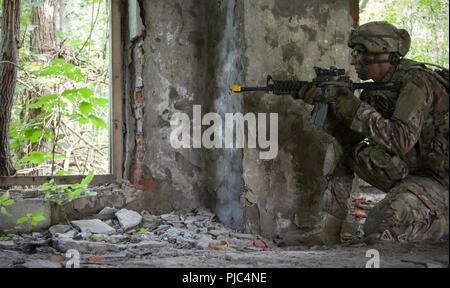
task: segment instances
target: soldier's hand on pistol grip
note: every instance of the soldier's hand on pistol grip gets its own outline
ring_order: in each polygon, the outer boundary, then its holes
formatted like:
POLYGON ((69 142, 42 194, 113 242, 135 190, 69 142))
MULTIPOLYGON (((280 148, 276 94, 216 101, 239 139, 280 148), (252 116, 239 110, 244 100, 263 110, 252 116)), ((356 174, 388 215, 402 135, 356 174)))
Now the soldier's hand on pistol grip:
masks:
POLYGON ((312 105, 314 105, 314 99, 318 96, 320 96, 320 91, 315 85, 311 84, 307 84, 303 86, 302 87, 297 93, 297 94, 295 98, 297 99, 301 99, 306 103, 312 105))
POLYGON ((339 88, 337 91, 335 101, 335 112, 341 117, 347 121, 351 122, 356 114, 356 113, 360 106, 361 102, 354 94, 349 88, 339 88))

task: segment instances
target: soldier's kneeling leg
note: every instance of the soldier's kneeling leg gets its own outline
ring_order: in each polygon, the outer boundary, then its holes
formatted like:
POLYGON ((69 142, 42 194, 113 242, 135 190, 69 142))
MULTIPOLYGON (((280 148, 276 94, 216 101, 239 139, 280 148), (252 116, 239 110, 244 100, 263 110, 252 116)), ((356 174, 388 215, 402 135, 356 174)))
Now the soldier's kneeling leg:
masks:
POLYGON ((431 179, 414 176, 410 176, 400 184, 396 186, 387 194, 386 198, 376 205, 370 211, 364 227, 364 231, 368 242, 383 240, 418 241, 427 240, 437 240, 448 233, 448 195, 448 190, 437 182, 431 179))
POLYGON ((324 194, 322 201, 322 210, 317 218, 319 219, 314 228, 310 229, 289 231, 282 237, 283 239, 282 246, 293 246, 302 245, 306 246, 323 245, 333 245, 341 242, 341 229, 348 212, 348 202, 352 188, 353 174, 341 173, 344 175, 335 175, 324 194))

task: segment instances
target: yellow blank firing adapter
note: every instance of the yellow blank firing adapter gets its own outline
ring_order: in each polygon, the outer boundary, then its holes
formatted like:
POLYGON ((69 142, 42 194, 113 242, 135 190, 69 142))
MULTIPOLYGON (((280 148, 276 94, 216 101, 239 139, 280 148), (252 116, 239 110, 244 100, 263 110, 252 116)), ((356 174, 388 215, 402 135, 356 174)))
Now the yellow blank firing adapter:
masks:
POLYGON ((231 91, 236 93, 237 92, 241 92, 241 86, 239 85, 234 85, 231 87, 231 91))

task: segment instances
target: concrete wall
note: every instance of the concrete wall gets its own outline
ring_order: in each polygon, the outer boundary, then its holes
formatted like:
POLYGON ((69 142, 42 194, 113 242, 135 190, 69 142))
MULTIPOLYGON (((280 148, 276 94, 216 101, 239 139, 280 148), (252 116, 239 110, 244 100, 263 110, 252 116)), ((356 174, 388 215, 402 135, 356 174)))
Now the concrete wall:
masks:
MULTIPOLYGON (((133 39, 129 44, 130 83, 136 83, 128 91, 132 99, 127 108, 128 112, 127 131, 140 130, 143 134, 143 138, 136 138, 136 132, 127 134, 127 147, 126 178, 133 180, 133 173, 142 173, 140 181, 145 191, 144 206, 154 213, 161 213, 183 208, 190 209, 203 205, 206 178, 202 149, 172 149, 169 140, 171 130, 170 119, 175 112, 184 112, 192 116, 193 104, 202 104, 206 96, 205 90, 207 72, 205 68, 207 64, 206 37, 207 32, 206 17, 206 5, 200 5, 195 1, 140 1, 139 11, 129 17, 141 17, 144 27, 143 34, 133 39), (137 150, 143 159, 138 159, 133 155, 137 150), (136 162, 143 161, 143 167, 136 168, 136 162), (140 89, 143 94, 136 94, 136 88, 140 89), (136 52, 134 49, 140 45, 141 50, 136 52), (142 76, 142 84, 136 80, 142 76)), ((130 35, 135 34, 132 28, 130 35)))
MULTIPOLYGON (((248 230, 267 236, 273 236, 287 229, 313 227, 316 223, 320 211, 322 195, 327 185, 327 176, 333 171, 339 152, 339 148, 333 138, 309 123, 311 107, 300 101, 295 101, 290 97, 259 94, 245 97, 244 111, 271 112, 279 113, 279 152, 276 159, 267 161, 259 160, 258 150, 248 149, 244 150, 244 178, 247 190, 246 196, 245 221, 248 230)), ((349 12, 351 3, 347 1, 314 1, 264 0, 262 1, 245 1, 245 56, 248 64, 245 68, 246 83, 264 84, 266 74, 271 74, 276 79, 292 79, 311 80, 314 76, 313 66, 327 68, 331 65, 349 69, 349 51, 347 47, 348 32, 353 25, 353 20, 349 12)))
POLYGON ((241 228, 268 236, 273 236, 286 229, 314 226, 320 206, 320 199, 327 184, 327 176, 334 168, 339 151, 333 138, 309 124, 310 107, 289 97, 259 94, 233 95, 228 90, 232 84, 264 85, 266 75, 271 74, 276 78, 309 80, 313 78, 313 66, 328 67, 332 65, 344 68, 349 68, 349 51, 346 46, 348 33, 356 20, 358 1, 348 0, 298 1, 277 0, 217 1, 173 0, 165 1, 148 0, 124 6, 124 11, 128 18, 125 26, 126 76, 126 145, 125 178, 144 189, 143 207, 154 213, 162 213, 177 209, 190 209, 201 206, 211 207, 222 222, 234 228, 241 228), (201 148, 175 149, 170 146, 169 136, 172 129, 169 121, 174 113, 183 112, 191 116, 194 104, 202 104, 202 115, 212 111, 222 115, 228 112, 279 113, 279 151, 276 159, 260 161, 258 149, 207 149, 201 148))

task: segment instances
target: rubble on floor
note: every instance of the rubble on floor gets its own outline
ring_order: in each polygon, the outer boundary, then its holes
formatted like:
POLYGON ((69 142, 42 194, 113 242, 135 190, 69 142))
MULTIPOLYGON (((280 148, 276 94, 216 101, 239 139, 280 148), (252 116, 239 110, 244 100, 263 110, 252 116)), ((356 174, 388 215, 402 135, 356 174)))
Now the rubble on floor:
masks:
MULTIPOLYGON (((176 212, 160 215, 153 215, 146 210, 138 212, 127 209, 118 209, 114 207, 106 207, 96 214, 50 227, 46 231, 27 233, 0 235, 0 267, 49 268, 69 267, 70 256, 78 255, 80 267, 251 267, 364 267, 368 259, 366 253, 368 249, 379 249, 382 256, 382 267, 448 267, 448 238, 438 243, 419 244, 401 243, 389 243, 369 248, 366 244, 354 240, 366 218, 353 216, 351 226, 347 227, 347 235, 343 235, 344 243, 330 247, 321 246, 305 247, 277 247, 275 243, 258 235, 247 234, 232 230, 217 222, 214 214, 207 210, 198 209, 188 212, 176 212), (345 236, 349 236, 352 241, 346 241, 345 236)), ((358 209, 366 211, 383 198, 384 194, 373 193, 355 195, 352 211, 358 209)))
MULTIPOLYGON (((52 226, 44 233, 34 232, 30 234, 9 234, 4 237, 9 241, 0 241, 0 249, 20 249, 24 252, 31 254, 43 249, 60 256, 72 249, 82 254, 98 255, 118 253, 126 257, 134 257, 138 255, 144 255, 155 248, 170 247, 177 249, 189 249, 219 251, 263 251, 269 249, 268 242, 257 235, 245 234, 230 230, 217 221, 214 214, 206 210, 197 209, 187 213, 173 213, 156 216, 144 211, 140 212, 124 209, 119 210, 112 207, 107 207, 90 219, 74 220, 64 225, 60 224, 52 226)), ((54 267, 55 265, 47 265, 45 261, 20 266, 25 267, 54 267)))

